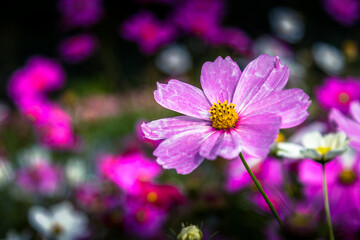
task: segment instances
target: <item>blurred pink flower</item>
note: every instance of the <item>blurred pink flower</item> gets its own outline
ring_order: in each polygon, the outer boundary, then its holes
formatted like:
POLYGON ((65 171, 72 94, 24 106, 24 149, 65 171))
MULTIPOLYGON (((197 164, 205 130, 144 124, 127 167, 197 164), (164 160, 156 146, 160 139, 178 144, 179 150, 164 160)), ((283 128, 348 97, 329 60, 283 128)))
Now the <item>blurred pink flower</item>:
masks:
MULTIPOLYGON (((345 227, 349 230, 360 230, 360 183, 359 179, 360 169, 360 158, 358 153, 355 155, 347 159, 345 155, 326 164, 326 169, 327 181, 329 192, 329 202, 332 221, 338 226, 345 227)), ((322 165, 311 160, 304 160, 299 163, 299 180, 303 185, 305 194, 310 201, 323 202, 322 185, 322 165)))
POLYGON ((141 204, 135 201, 127 201, 124 207, 124 218, 125 230, 144 239, 162 239, 161 237, 163 236, 162 229, 167 219, 167 212, 163 210, 151 205, 141 204))
POLYGON ((150 159, 144 156, 144 154, 140 152, 133 152, 117 156, 107 155, 101 157, 99 163, 98 167, 100 174, 107 178, 119 186, 123 190, 128 193, 138 193, 141 189, 141 182, 147 182, 152 180, 160 174, 161 170, 157 164, 150 159))
POLYGON ((318 102, 321 107, 325 110, 329 110, 332 108, 340 109, 339 110, 344 113, 348 113, 350 102, 356 100, 360 100, 360 79, 350 78, 342 79, 334 77, 326 78, 322 86, 317 87, 315 90, 315 95, 318 102))
POLYGON ((219 156, 228 159, 238 158, 239 153, 243 151, 253 157, 264 158, 268 153, 271 145, 279 132, 279 128, 287 128, 295 126, 304 121, 308 115, 307 110, 310 104, 309 96, 299 89, 290 89, 282 91, 288 80, 289 72, 287 66, 282 65, 279 58, 262 55, 249 63, 242 74, 238 65, 229 56, 224 59, 219 57, 213 62, 206 62, 202 68, 200 80, 204 91, 185 83, 175 80, 171 80, 166 84, 158 83, 158 89, 154 93, 155 99, 161 106, 186 115, 153 121, 142 125, 143 132, 147 138, 154 140, 165 139, 154 152, 158 163, 166 169, 174 169, 181 174, 188 174, 198 167, 205 158, 214 160, 219 156))
POLYGON ((330 120, 336 123, 339 131, 343 131, 350 139, 350 146, 351 146, 359 151, 360 151, 360 102, 358 101, 356 102, 351 102, 350 107, 350 115, 351 115, 353 119, 351 119, 345 116, 339 111, 336 109, 332 109, 329 116, 330 120))
MULTIPOLYGON (((270 157, 263 160, 247 158, 248 163, 253 172, 266 191, 267 186, 276 187, 280 188, 282 186, 284 178, 283 174, 283 170, 281 160, 270 157)), ((239 158, 229 162, 226 173, 226 178, 225 187, 227 191, 231 192, 235 192, 241 190, 245 188, 253 185, 253 181, 239 158)))
POLYGON ((221 23, 222 18, 224 14, 224 1, 218 0, 185 0, 181 5, 177 6, 175 11, 172 17, 172 21, 181 29, 187 33, 196 35, 201 38, 213 35, 214 31, 217 31, 221 23))
POLYGON ((151 54, 155 53, 158 49, 171 42, 175 39, 177 34, 174 27, 170 25, 160 21, 150 12, 143 11, 136 14, 130 18, 125 21, 122 25, 120 29, 120 33, 123 38, 127 40, 135 42, 138 44, 141 51, 146 54, 151 54))
POLYGON ((100 0, 60 0, 58 4, 58 8, 62 16, 62 21, 66 28, 81 27, 86 27, 84 28, 90 27, 94 25, 99 22, 103 15, 104 10, 102 5, 104 1, 100 0))
POLYGON ((360 14, 359 10, 360 4, 358 0, 324 0, 324 7, 327 12, 337 21, 342 24, 346 26, 354 25, 359 18, 360 14))
POLYGON ((131 197, 139 200, 144 204, 149 204, 158 207, 159 209, 168 210, 174 206, 183 203, 185 200, 185 198, 176 187, 171 185, 157 184, 152 183, 148 182, 141 182, 141 188, 140 193, 131 197))
POLYGON ((59 48, 59 52, 63 59, 68 62, 73 63, 75 63, 83 61, 89 58, 94 53, 96 49, 98 44, 97 40, 94 35, 86 34, 78 34, 80 35, 73 36, 65 39, 60 43, 59 48))
POLYGON ((35 97, 49 91, 56 90, 60 89, 64 85, 65 79, 65 73, 63 69, 59 63, 53 60, 40 56, 36 56, 29 59, 26 64, 24 68, 17 70, 10 78, 8 86, 9 95, 17 102, 25 98, 35 97))
POLYGON ((60 189, 62 180, 63 180, 63 175, 61 169, 51 163, 47 161, 41 161, 39 162, 35 162, 27 166, 20 168, 17 173, 16 180, 17 183, 20 187, 29 192, 34 193, 46 195, 51 195, 60 189))
POLYGON ((234 27, 217 27, 219 28, 214 28, 212 32, 210 32, 205 37, 204 35, 204 40, 213 45, 221 45, 226 46, 234 50, 238 53, 245 54, 250 54, 252 41, 246 33, 242 30, 238 28, 234 27))

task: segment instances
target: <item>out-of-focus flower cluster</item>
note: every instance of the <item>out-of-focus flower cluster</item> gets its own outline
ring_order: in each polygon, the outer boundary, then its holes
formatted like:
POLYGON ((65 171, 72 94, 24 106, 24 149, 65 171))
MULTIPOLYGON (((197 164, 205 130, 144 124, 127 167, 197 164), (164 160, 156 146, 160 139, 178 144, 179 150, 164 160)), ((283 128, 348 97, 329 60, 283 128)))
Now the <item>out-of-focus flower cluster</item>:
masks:
POLYGON ((347 240, 358 239, 360 234, 360 115, 359 28, 360 0, 284 1, 282 5, 267 1, 193 0, 147 0, 121 1, 86 0, 58 0, 53 2, 41 0, 41 4, 28 3, 21 17, 15 14, 21 6, 3 16, 19 21, 6 21, 0 48, 11 51, 11 55, 0 56, 0 75, 3 81, 0 105, 0 207, 3 220, 0 224, 0 239, 13 240, 49 239, 66 240, 105 239, 152 240, 179 239, 183 240, 292 239, 327 239, 322 175, 326 173, 329 206, 336 239, 347 240), (239 156, 241 152, 266 193, 283 223, 281 228, 272 217, 270 208, 257 188, 239 156), (11 46, 23 43, 17 50, 11 46))

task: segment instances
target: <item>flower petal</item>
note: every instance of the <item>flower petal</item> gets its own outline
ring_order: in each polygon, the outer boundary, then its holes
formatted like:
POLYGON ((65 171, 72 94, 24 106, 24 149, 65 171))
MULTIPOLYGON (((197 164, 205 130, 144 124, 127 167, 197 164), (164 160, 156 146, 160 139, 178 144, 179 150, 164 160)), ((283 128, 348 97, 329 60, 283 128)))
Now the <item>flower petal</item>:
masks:
POLYGON ((268 153, 272 144, 276 138, 279 132, 279 128, 281 124, 281 118, 275 114, 265 113, 240 119, 237 126, 234 129, 240 136, 243 147, 243 151, 250 155, 254 157, 260 158, 264 158, 268 153))
POLYGON ((154 97, 157 102, 162 106, 168 109, 190 116, 206 120, 209 120, 210 115, 209 111, 211 106, 203 92, 199 89, 189 84, 181 82, 177 80, 171 80, 166 84, 157 83, 158 89, 154 93, 154 97))
POLYGON ((354 102, 356 101, 350 103, 350 113, 353 118, 360 124, 360 103, 359 101, 354 102))
POLYGON ((302 145, 306 148, 310 148, 315 149, 321 146, 323 146, 322 141, 323 143, 323 138, 320 132, 316 131, 314 132, 310 132, 304 135, 302 141, 302 145))
POLYGON ((241 74, 241 71, 237 63, 232 60, 229 56, 223 59, 219 56, 214 62, 208 62, 204 63, 202 67, 200 79, 203 90, 208 99, 211 103, 217 103, 219 99, 221 103, 226 100, 231 103, 233 94, 241 74))
POLYGON ((282 65, 278 56, 274 57, 267 55, 260 55, 260 56, 248 64, 241 76, 235 90, 232 103, 234 103, 237 107, 238 112, 240 112, 248 105, 250 105, 265 98, 270 94, 275 91, 281 91, 287 83, 289 75, 289 70, 287 66, 282 65))
POLYGON ((289 89, 282 91, 273 93, 264 99, 250 106, 246 107, 241 114, 242 116, 255 115, 263 113, 274 113, 281 116, 282 122, 280 128, 288 128, 296 126, 303 122, 307 118, 308 114, 307 110, 311 103, 309 100, 309 96, 300 89, 289 89))
POLYGON ((143 132, 146 138, 153 140, 165 139, 177 134, 187 131, 196 129, 199 126, 208 126, 212 125, 210 121, 203 121, 203 120, 187 116, 176 116, 178 117, 166 118, 157 120, 147 123, 143 123, 141 126, 143 132))
POLYGON ((345 133, 350 139, 351 140, 350 145, 355 148, 359 150, 360 150, 360 124, 344 116, 340 111, 336 109, 332 109, 329 116, 329 119, 337 124, 337 127, 338 131, 341 131, 345 133))
POLYGON ((277 156, 282 157, 293 159, 300 159, 304 158, 302 154, 301 155, 301 150, 303 150, 303 147, 297 144, 292 143, 288 142, 281 142, 277 144, 276 149, 276 154, 277 156))
POLYGON ((180 133, 169 138, 163 141, 157 148, 154 152, 154 154, 157 158, 157 163, 161 165, 166 169, 174 169, 180 174, 187 174, 191 173, 194 169, 200 165, 204 158, 199 154, 199 150, 204 140, 206 139, 214 133, 214 129, 212 127, 204 126, 199 128, 192 131, 188 131, 180 133))
POLYGON ((218 156, 220 156, 226 159, 230 160, 238 157, 242 149, 242 144, 240 135, 233 128, 228 131, 220 130, 215 134, 214 134, 204 141, 200 149, 200 155, 208 159, 213 160, 218 156))

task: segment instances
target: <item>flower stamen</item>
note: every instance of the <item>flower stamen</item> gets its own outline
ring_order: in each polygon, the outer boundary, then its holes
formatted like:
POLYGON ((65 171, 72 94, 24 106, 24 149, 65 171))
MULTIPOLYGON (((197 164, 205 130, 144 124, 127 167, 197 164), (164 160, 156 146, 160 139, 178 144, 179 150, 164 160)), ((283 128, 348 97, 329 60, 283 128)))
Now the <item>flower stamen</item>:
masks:
POLYGON ((329 147, 319 147, 315 149, 322 155, 324 155, 332 149, 329 147))
POLYGON ((228 104, 226 99, 222 104, 219 99, 217 103, 213 103, 213 104, 209 111, 211 115, 210 118, 213 127, 219 130, 222 129, 227 129, 231 128, 235 126, 239 119, 239 117, 235 109, 235 104, 232 103, 228 104))

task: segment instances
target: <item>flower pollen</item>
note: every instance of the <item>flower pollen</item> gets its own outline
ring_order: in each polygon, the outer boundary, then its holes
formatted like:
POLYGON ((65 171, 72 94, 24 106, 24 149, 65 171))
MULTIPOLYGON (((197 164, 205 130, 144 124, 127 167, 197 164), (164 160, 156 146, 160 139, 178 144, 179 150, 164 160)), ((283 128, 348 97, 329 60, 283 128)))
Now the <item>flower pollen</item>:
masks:
POLYGON ((350 98, 349 94, 345 92, 341 92, 338 97, 339 102, 343 104, 349 103, 350 102, 350 98))
POLYGON ((330 151, 332 149, 329 147, 319 147, 315 149, 322 155, 324 155, 330 151))
POLYGON ((341 172, 339 175, 339 179, 341 183, 346 184, 346 185, 351 184, 355 181, 357 177, 354 171, 350 169, 346 169, 342 171, 341 172))
POLYGON ((54 236, 58 236, 62 234, 64 231, 63 227, 59 224, 57 223, 55 223, 52 227, 51 229, 52 233, 54 236))
POLYGON ((150 192, 147 196, 147 200, 151 203, 153 203, 157 201, 158 197, 157 193, 155 192, 150 192))
POLYGON ((239 118, 237 113, 236 112, 235 108, 235 104, 232 103, 228 104, 226 99, 222 104, 219 99, 217 104, 213 102, 213 104, 209 111, 211 115, 210 118, 213 127, 219 130, 222 129, 228 129, 234 127, 237 122, 238 122, 239 118))

